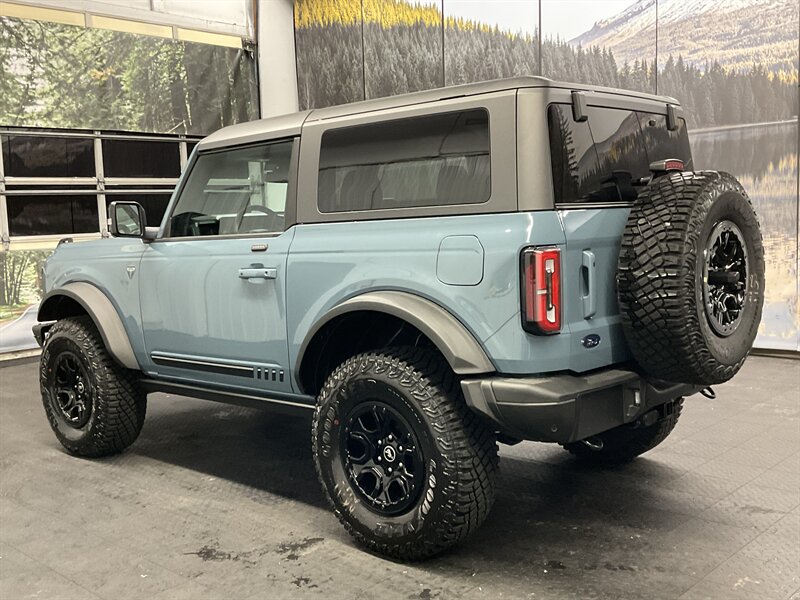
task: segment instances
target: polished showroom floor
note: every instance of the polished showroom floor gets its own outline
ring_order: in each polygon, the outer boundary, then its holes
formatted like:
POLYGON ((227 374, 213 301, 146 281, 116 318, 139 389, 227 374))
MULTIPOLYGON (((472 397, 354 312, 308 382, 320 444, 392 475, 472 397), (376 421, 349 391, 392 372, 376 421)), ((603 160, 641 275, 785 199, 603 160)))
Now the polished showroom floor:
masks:
POLYGON ((308 420, 175 397, 152 396, 142 437, 123 455, 91 462, 64 454, 47 426, 39 398, 36 363, 0 367, 0 598, 227 599, 300 597, 353 598, 643 598, 800 599, 800 360, 753 357, 734 381, 717 389, 718 399, 690 398, 674 434, 660 447, 626 467, 603 471, 581 468, 560 447, 531 443, 503 448, 496 506, 482 529, 465 544, 428 563, 405 565, 375 557, 356 548, 324 503, 311 460, 308 420))

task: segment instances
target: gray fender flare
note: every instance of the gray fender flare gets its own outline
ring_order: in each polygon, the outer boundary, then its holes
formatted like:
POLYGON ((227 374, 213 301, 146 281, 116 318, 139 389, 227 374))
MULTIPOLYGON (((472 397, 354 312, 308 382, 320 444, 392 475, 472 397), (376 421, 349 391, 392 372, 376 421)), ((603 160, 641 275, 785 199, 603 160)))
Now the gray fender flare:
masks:
POLYGON ((82 306, 93 321, 101 336, 106 348, 116 361, 126 368, 136 370, 140 369, 128 336, 118 313, 113 304, 103 292, 94 285, 83 282, 73 282, 51 291, 44 297, 40 304, 37 317, 40 322, 55 321, 60 317, 58 308, 62 298, 69 298, 82 306))
POLYGON ((455 373, 462 375, 487 374, 496 370, 481 345, 460 321, 444 308, 425 298, 409 293, 397 291, 374 291, 353 297, 335 306, 322 316, 309 331, 302 342, 295 368, 299 372, 306 350, 316 334, 326 324, 337 317, 350 312, 361 311, 382 312, 404 320, 418 329, 434 343, 455 373))

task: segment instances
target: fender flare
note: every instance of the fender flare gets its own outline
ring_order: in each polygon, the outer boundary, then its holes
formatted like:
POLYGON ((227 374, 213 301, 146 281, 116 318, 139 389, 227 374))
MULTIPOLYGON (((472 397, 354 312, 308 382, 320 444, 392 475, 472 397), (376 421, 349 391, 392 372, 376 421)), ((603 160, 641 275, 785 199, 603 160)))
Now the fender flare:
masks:
POLYGON ((359 311, 381 312, 402 319, 415 327, 428 337, 439 350, 455 373, 462 375, 471 375, 491 373, 496 370, 483 348, 469 330, 452 314, 437 304, 418 295, 397 291, 376 291, 362 294, 351 298, 335 306, 322 316, 307 333, 299 350, 295 370, 299 373, 307 349, 317 333, 329 322, 343 314, 359 311))
POLYGON ((141 370, 127 334, 116 308, 106 295, 94 285, 84 282, 73 282, 51 291, 44 297, 39 307, 37 317, 40 322, 55 321, 60 317, 58 308, 62 298, 66 297, 78 303, 88 314, 97 328, 106 348, 115 360, 124 367, 134 370, 141 370))

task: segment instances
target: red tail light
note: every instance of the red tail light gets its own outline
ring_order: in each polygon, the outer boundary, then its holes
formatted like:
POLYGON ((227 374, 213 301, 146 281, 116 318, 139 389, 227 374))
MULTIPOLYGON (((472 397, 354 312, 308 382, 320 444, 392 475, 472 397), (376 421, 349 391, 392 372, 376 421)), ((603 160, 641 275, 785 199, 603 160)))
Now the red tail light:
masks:
POLYGON ((533 248, 528 248, 522 251, 522 314, 523 328, 531 333, 548 335, 560 332, 561 326, 560 255, 560 250, 556 248, 537 249, 533 248))

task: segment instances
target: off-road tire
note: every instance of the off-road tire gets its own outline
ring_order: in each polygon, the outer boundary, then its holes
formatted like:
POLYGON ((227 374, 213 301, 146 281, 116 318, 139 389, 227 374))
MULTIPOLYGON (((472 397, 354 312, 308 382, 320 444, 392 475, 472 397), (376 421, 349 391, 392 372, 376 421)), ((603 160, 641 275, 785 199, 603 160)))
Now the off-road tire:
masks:
POLYGON ((643 190, 632 208, 623 236, 619 258, 617 281, 618 298, 624 334, 634 358, 649 376, 666 381, 711 385, 727 381, 740 369, 754 341, 761 318, 764 284, 764 252, 757 218, 746 192, 735 178, 727 172, 680 172, 658 178, 643 190), (722 337, 713 330, 704 299, 705 280, 704 275, 706 246, 716 225, 722 222, 731 222, 740 230, 747 255, 746 290, 738 324, 731 334, 722 337))
POLYGON ((438 354, 424 349, 402 347, 361 354, 350 358, 333 371, 320 392, 312 429, 312 443, 316 468, 326 496, 334 512, 347 531, 362 545, 375 553, 406 561, 422 560, 441 552, 466 537, 483 522, 493 504, 495 475, 498 468, 497 445, 493 431, 466 406, 457 377, 438 354), (424 481, 418 499, 405 513, 391 516, 382 515, 374 511, 358 496, 345 471, 340 429, 347 415, 356 405, 378 397, 405 415, 423 449, 424 481))
POLYGON ((620 426, 592 437, 589 441, 594 445, 602 441, 602 449, 596 450, 581 442, 577 442, 564 445, 564 447, 580 461, 587 464, 612 466, 629 462, 638 456, 654 448, 665 440, 674 429, 677 423, 683 407, 683 399, 679 398, 674 401, 667 403, 659 408, 659 419, 651 425, 645 426, 638 424, 628 424, 620 426))
POLYGON ((108 352, 94 323, 87 317, 71 317, 59 321, 50 328, 44 344, 40 362, 40 386, 44 408, 53 431, 64 448, 71 454, 84 457, 100 457, 121 452, 136 440, 144 423, 146 411, 146 393, 140 389, 133 372, 117 364, 108 352), (55 393, 53 369, 61 353, 70 352, 82 365, 88 378, 87 387, 91 387, 90 412, 86 425, 77 428, 69 424, 59 408, 55 393))

